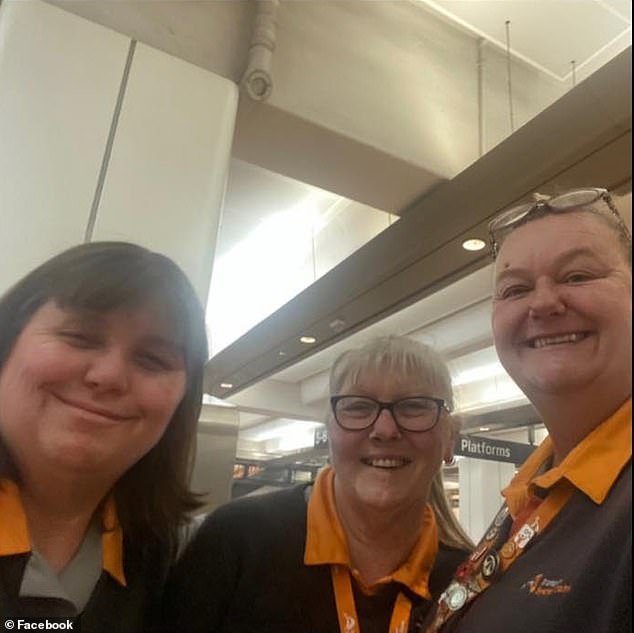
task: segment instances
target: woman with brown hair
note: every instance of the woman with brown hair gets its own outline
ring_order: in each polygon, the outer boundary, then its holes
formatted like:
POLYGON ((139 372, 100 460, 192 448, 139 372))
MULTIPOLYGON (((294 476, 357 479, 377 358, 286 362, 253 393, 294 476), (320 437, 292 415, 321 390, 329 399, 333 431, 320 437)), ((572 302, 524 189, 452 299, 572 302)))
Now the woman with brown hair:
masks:
POLYGON ((202 400, 202 379, 207 350, 203 311, 185 274, 168 258, 132 244, 117 242, 85 244, 65 251, 25 276, 0 299, 0 618, 76 617, 82 631, 137 632, 154 626, 163 579, 178 548, 178 534, 188 512, 198 505, 188 486, 198 416, 202 400))

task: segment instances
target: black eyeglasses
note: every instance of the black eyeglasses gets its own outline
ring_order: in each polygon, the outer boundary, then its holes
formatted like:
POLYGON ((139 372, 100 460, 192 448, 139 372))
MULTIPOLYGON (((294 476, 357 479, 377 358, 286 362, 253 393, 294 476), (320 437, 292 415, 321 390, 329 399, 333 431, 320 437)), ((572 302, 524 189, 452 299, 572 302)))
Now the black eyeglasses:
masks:
POLYGON ((616 220, 621 233, 631 242, 631 234, 614 204, 608 190, 600 188, 586 188, 572 190, 551 198, 545 198, 515 206, 501 213, 490 222, 488 226, 489 241, 494 260, 499 252, 500 244, 496 235, 508 230, 529 216, 542 209, 546 209, 554 213, 567 211, 576 207, 582 207, 593 204, 599 200, 603 200, 616 220))
POLYGON ((387 409, 392 415, 397 426, 402 430, 413 432, 423 432, 431 430, 437 423, 442 411, 450 412, 443 399, 424 396, 420 396, 401 399, 393 402, 382 402, 366 396, 348 395, 337 395, 330 398, 332 409, 336 421, 344 430, 357 431, 364 430, 372 426, 378 418, 382 410, 387 409))

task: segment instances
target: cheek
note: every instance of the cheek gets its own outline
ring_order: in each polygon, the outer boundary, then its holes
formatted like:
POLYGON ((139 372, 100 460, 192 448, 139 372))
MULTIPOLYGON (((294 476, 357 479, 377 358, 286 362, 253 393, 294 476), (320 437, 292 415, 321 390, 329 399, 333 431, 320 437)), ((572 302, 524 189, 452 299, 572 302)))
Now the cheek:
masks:
POLYGON ((159 424, 167 425, 173 414, 185 395, 186 383, 185 372, 179 372, 172 375, 158 378, 151 378, 143 381, 138 391, 141 402, 140 403, 148 414, 159 424))
POLYGON ((444 458, 450 451, 450 446, 452 438, 450 426, 441 420, 438 425, 432 432, 423 434, 412 439, 421 464, 424 470, 437 470, 441 465, 444 458))
POLYGON ((328 425, 329 443, 329 451, 331 463, 336 469, 338 465, 345 465, 346 462, 353 458, 357 451, 357 446, 358 442, 355 436, 342 430, 334 424, 328 425))

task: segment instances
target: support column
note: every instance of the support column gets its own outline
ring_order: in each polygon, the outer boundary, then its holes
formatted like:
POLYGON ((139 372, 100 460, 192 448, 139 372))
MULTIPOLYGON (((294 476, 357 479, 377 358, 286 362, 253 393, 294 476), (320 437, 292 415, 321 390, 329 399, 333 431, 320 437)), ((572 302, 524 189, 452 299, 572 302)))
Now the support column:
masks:
POLYGON ((463 458, 458 461, 459 473, 459 521, 472 539, 477 542, 482 536, 501 504, 503 499, 500 492, 510 481, 516 471, 513 464, 468 458, 463 458))

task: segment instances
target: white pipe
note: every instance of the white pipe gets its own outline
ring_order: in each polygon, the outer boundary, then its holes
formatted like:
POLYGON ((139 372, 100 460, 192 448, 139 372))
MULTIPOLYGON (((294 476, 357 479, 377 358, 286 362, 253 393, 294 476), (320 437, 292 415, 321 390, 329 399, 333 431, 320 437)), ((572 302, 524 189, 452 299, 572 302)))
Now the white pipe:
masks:
POLYGON ((276 32, 276 15, 280 0, 257 0, 257 6, 254 27, 251 41, 247 66, 240 83, 250 97, 254 100, 259 101, 266 100, 271 94, 273 85, 271 73, 273 52, 275 48, 276 32))
POLYGON ((477 44, 477 84, 478 90, 478 131, 479 153, 480 158, 485 153, 486 139, 485 133, 486 129, 485 106, 485 68, 484 49, 486 45, 486 39, 479 38, 477 44))

